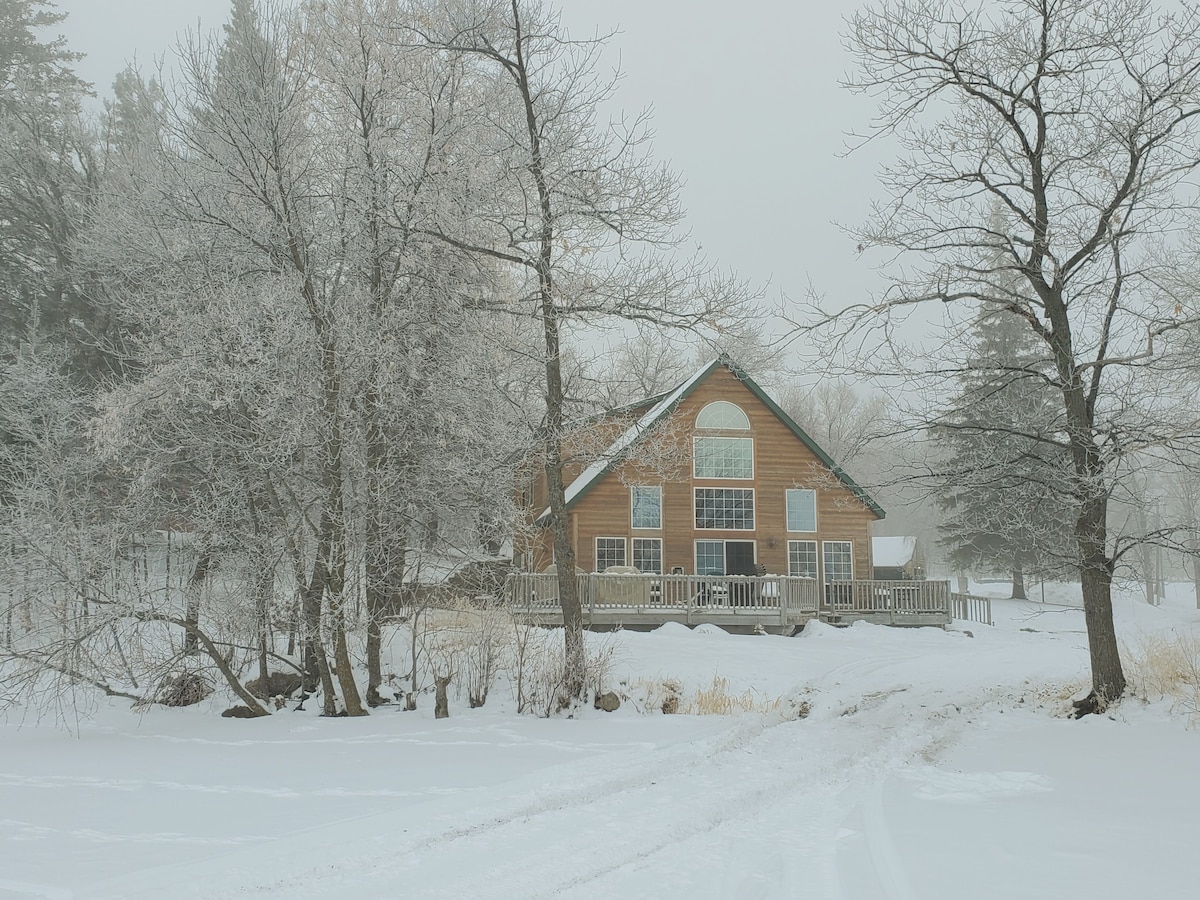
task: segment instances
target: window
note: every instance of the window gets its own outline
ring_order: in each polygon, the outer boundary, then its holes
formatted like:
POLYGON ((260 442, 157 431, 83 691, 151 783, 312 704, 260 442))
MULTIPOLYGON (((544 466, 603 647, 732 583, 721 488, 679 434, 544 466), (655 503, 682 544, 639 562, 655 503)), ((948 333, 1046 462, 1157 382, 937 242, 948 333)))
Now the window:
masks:
POLYGON ((750 430, 749 420, 744 411, 731 402, 718 400, 708 404, 697 414, 696 429, 750 430))
POLYGON ((789 576, 803 577, 816 579, 818 575, 817 541, 788 541, 788 572, 789 576))
POLYGON ((595 570, 602 573, 612 566, 626 566, 626 538, 598 537, 596 541, 596 563, 595 570))
POLYGON ((695 540, 696 575, 746 575, 755 574, 756 566, 756 543, 750 540, 695 540))
POLYGON ((631 486, 632 528, 637 529, 662 529, 662 489, 658 486, 631 486))
POLYGON ((661 539, 634 538, 632 542, 633 564, 639 571, 657 574, 662 574, 663 569, 662 564, 663 543, 661 539))
POLYGON ((816 522, 816 494, 815 490, 797 489, 788 489, 786 493, 787 530, 793 532, 813 532, 817 531, 816 522))
POLYGON ((723 574, 725 570, 725 554, 723 541, 695 541, 696 566, 696 574, 723 574))
POLYGON ((694 475, 698 478, 716 478, 749 479, 753 478, 753 439, 736 437, 695 437, 694 442, 694 475))
POLYGON ((853 564, 852 541, 825 541, 823 545, 823 557, 825 576, 825 582, 853 580, 853 564))
POLYGON ((696 488, 695 493, 695 528, 702 529, 751 530, 755 529, 754 512, 754 491, 750 489, 734 489, 696 488))

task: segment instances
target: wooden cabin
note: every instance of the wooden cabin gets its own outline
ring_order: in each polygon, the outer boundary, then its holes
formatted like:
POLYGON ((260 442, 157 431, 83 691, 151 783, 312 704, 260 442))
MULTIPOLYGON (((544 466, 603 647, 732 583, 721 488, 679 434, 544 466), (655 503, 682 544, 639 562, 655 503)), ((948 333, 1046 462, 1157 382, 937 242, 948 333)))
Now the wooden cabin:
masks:
MULTIPOLYGON (((720 356, 667 394, 624 408, 593 423, 570 441, 565 475, 569 525, 579 568, 585 572, 630 571, 668 575, 791 575, 829 583, 873 578, 870 524, 885 517, 884 511, 742 370, 726 356, 720 356)), ((521 494, 531 524, 516 546, 516 563, 526 572, 542 572, 553 563, 544 474, 531 462, 521 494)))

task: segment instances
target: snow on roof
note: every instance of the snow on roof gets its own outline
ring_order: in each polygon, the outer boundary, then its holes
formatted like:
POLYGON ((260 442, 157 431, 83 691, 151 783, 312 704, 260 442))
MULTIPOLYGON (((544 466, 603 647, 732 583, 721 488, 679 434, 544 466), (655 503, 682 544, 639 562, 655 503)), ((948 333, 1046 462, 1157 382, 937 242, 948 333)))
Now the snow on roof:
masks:
MULTIPOLYGON (((715 363, 709 362, 699 369, 645 413, 607 448, 602 455, 590 464, 565 490, 565 500, 568 505, 584 490, 598 478, 666 412, 670 410, 687 392, 691 387, 711 370, 715 363)), ((548 506, 538 518, 541 519, 549 515, 550 511, 548 506)))
POLYGON ((916 536, 883 536, 872 538, 872 549, 873 565, 877 567, 903 567, 912 561, 916 548, 916 536))
MULTIPOLYGON (((695 372, 668 394, 664 395, 629 428, 618 437, 601 456, 585 469, 565 490, 565 501, 568 508, 618 462, 631 446, 647 433, 663 416, 667 414, 719 365, 724 365, 806 446, 813 452, 822 463, 863 502, 865 506, 881 519, 886 515, 883 509, 832 460, 751 378, 726 356, 722 354, 695 372)), ((538 518, 539 523, 545 520, 551 510, 547 507, 538 518)))

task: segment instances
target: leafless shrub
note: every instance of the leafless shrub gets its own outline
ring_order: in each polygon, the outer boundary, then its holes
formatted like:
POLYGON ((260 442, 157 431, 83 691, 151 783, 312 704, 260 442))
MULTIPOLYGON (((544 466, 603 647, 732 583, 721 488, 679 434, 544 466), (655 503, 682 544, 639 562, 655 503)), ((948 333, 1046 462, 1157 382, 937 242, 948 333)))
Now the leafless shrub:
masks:
MULTIPOLYGON (((544 717, 569 708, 573 705, 565 693, 563 649, 554 631, 514 622, 507 660, 510 677, 520 712, 535 711, 544 717)), ((616 659, 616 646, 610 636, 601 636, 586 649, 585 687, 594 695, 602 692, 610 681, 612 668, 616 659)))
POLYGON ((414 661, 421 659, 436 678, 457 672, 459 685, 466 689, 469 707, 476 708, 483 706, 497 677, 514 631, 512 616, 507 610, 494 606, 480 607, 461 597, 450 599, 444 606, 427 608, 413 618, 414 661))

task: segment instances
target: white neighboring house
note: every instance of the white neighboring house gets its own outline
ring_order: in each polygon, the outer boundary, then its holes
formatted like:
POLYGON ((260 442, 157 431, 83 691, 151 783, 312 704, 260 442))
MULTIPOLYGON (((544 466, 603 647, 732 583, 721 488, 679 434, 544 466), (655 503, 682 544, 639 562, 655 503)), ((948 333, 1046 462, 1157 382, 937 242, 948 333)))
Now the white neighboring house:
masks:
POLYGON ((924 552, 918 539, 914 536, 876 536, 871 538, 873 571, 875 580, 923 580, 925 576, 925 563, 924 552))

